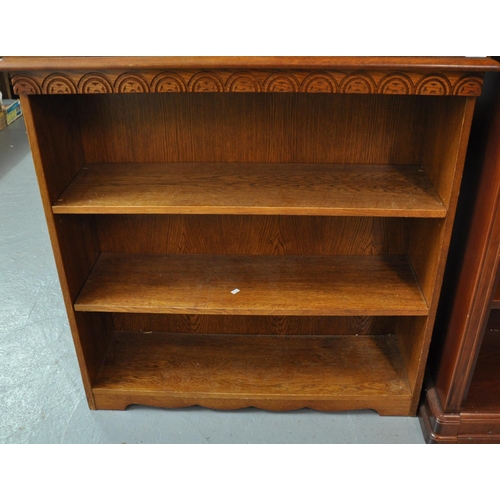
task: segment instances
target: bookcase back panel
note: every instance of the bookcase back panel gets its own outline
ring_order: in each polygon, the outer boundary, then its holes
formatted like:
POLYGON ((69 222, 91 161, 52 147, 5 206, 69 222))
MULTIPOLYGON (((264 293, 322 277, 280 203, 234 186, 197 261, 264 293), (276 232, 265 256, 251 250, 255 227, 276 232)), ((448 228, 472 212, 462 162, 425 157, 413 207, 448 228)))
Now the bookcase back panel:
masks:
POLYGON ((408 253, 408 233, 411 220, 398 218, 346 217, 250 216, 207 215, 107 215, 95 217, 101 252, 165 253, 176 254, 235 254, 258 255, 381 255, 388 254, 399 255, 408 253))
POLYGON ((112 315, 115 332, 141 332, 145 334, 160 332, 166 333, 226 334, 307 335, 385 335, 396 330, 396 326, 403 318, 380 316, 321 317, 309 316, 246 316, 236 315, 232 316, 202 315, 181 315, 135 314, 116 313, 112 315))
POLYGON ((88 163, 105 162, 304 162, 394 164, 419 164, 422 156, 422 142, 427 106, 426 97, 412 96, 300 94, 228 94, 220 95, 212 93, 180 94, 168 94, 96 95, 70 96, 78 102, 86 159, 88 163))

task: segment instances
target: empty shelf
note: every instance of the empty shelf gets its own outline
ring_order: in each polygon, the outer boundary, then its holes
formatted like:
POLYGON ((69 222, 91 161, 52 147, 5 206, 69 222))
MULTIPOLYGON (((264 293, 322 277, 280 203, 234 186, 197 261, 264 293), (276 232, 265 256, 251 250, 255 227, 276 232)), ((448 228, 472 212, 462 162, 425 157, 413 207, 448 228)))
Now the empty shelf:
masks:
POLYGON ((132 403, 176 407, 188 406, 196 404, 218 408, 237 408, 254 406, 271 409, 292 409, 306 406, 319 409, 374 408, 383 413, 387 404, 401 408, 402 414, 411 401, 411 392, 406 379, 395 336, 333 337, 299 336, 167 334, 117 333, 93 387, 97 406, 103 408, 120 408, 132 403))
POLYGON ((446 209, 422 168, 417 166, 306 164, 231 163, 224 164, 198 163, 116 163, 112 164, 92 164, 83 168, 53 206, 53 212, 60 214, 82 214, 86 213, 105 214, 119 213, 138 214, 168 213, 175 214, 241 214, 385 216, 445 218, 446 209))
POLYGON ((190 255, 102 253, 75 303, 76 311, 197 314, 282 315, 428 315, 428 307, 406 256, 255 256, 233 255, 190 255))

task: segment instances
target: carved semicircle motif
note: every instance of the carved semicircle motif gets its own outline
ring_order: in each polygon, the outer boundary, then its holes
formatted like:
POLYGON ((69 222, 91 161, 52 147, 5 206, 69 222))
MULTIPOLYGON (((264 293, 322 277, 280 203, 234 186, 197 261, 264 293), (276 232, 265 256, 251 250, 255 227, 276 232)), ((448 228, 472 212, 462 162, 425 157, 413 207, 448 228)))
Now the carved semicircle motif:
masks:
POLYGON ((220 80, 217 75, 209 72, 201 72, 194 75, 190 80, 188 86, 188 90, 191 92, 222 92, 224 91, 222 82, 220 80))
POLYGON ((145 93, 149 92, 149 87, 146 81, 140 74, 134 73, 125 73, 120 75, 115 82, 114 87, 115 91, 119 93, 145 93))
POLYGON ((323 73, 319 72, 308 75, 303 81, 300 88, 301 92, 314 93, 335 93, 338 91, 338 87, 337 83, 333 77, 327 73, 323 73))
POLYGON ((408 76, 401 73, 392 73, 387 75, 380 80, 377 90, 379 94, 389 94, 406 95, 414 93, 414 88, 412 80, 408 76))
POLYGON ((245 72, 239 72, 232 75, 227 81, 225 87, 227 92, 261 92, 261 86, 259 81, 252 74, 245 72))
POLYGON ((477 96, 481 95, 483 81, 477 77, 473 77, 467 76, 458 80, 455 84, 453 88, 453 95, 464 96, 477 96))
POLYGON ((78 92, 82 94, 88 94, 99 93, 97 94, 113 93, 113 88, 111 84, 107 78, 103 75, 98 73, 90 73, 83 76, 80 80, 78 84, 78 92))
POLYGON ((187 90, 186 84, 181 76, 175 73, 171 72, 162 72, 156 76, 153 80, 151 84, 151 91, 160 93, 173 92, 186 92, 187 90))
POLYGON ((21 75, 15 75, 12 79, 13 83, 14 93, 18 95, 42 94, 41 88, 35 80, 27 76, 21 75))
POLYGON ((77 92, 76 86, 68 76, 61 74, 50 74, 44 81, 42 86, 44 94, 76 94, 77 92))
POLYGON ((373 80, 369 75, 365 74, 356 73, 348 75, 342 80, 341 85, 341 93, 351 93, 370 94, 375 93, 375 84, 373 80))
POLYGON ((450 83, 447 78, 443 75, 435 74, 427 75, 420 79, 416 86, 416 94, 425 95, 451 95, 451 87, 450 83))
POLYGON ((299 92, 299 84, 296 78, 292 74, 284 73, 274 73, 268 77, 264 83, 264 92, 299 92))

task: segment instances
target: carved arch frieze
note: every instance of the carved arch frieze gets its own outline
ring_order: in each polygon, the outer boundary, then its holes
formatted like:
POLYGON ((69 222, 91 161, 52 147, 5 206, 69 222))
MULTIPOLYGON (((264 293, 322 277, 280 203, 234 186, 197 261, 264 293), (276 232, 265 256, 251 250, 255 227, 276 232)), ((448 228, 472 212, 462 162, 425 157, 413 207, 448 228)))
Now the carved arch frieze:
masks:
POLYGON ((381 94, 385 94, 408 95, 414 93, 414 86, 412 80, 406 75, 402 73, 391 73, 380 80, 377 87, 377 92, 381 94))
POLYGON ((188 86, 189 92, 223 92, 224 88, 222 83, 218 76, 214 73, 210 72, 204 72, 204 71, 194 75, 189 82, 188 86))
POLYGON ((449 80, 443 75, 433 74, 423 77, 417 84, 416 89, 416 93, 422 95, 451 95, 451 86, 449 80))
POLYGON ((80 80, 78 84, 78 93, 86 94, 101 93, 113 93, 113 86, 105 76, 98 73, 90 73, 83 76, 80 80))
POLYGON ((64 94, 77 93, 81 94, 104 93, 223 92, 281 92, 386 94, 393 95, 440 95, 477 96, 481 93, 483 78, 481 74, 453 72, 447 74, 370 70, 347 73, 335 70, 277 70, 261 69, 229 70, 225 69, 205 71, 184 69, 146 70, 137 71, 109 70, 89 73, 72 71, 54 73, 42 71, 14 74, 12 80, 16 94, 64 94))
POLYGON ((302 81, 300 89, 301 92, 314 93, 334 93, 338 92, 338 85, 334 77, 324 72, 317 72, 309 75, 302 81))
POLYGON ((296 78, 293 74, 284 72, 277 72, 272 74, 268 77, 264 83, 264 92, 299 92, 300 85, 296 78))
POLYGON ((13 81, 13 89, 15 94, 19 95, 42 94, 42 90, 41 88, 35 79, 24 75, 21 75, 13 81))
POLYGON ((262 90, 261 85, 258 79, 253 75, 249 72, 238 72, 229 77, 225 85, 225 92, 261 92, 262 90))
POLYGON ((120 93, 145 93, 149 92, 149 86, 146 80, 141 74, 137 73, 133 73, 129 72, 121 75, 117 78, 114 84, 115 92, 120 93))
POLYGON ((356 74, 347 75, 342 81, 340 86, 341 90, 341 93, 352 93, 371 94, 375 93, 376 86, 374 81, 368 74, 360 73, 354 73, 356 74))
POLYGON ((152 92, 164 93, 167 92, 186 92, 187 88, 185 82, 180 76, 173 72, 162 72, 154 78, 152 82, 150 87, 152 92))
POLYGON ((76 86, 70 78, 63 74, 56 73, 48 76, 44 81, 42 87, 43 93, 48 94, 73 94, 77 92, 76 86))

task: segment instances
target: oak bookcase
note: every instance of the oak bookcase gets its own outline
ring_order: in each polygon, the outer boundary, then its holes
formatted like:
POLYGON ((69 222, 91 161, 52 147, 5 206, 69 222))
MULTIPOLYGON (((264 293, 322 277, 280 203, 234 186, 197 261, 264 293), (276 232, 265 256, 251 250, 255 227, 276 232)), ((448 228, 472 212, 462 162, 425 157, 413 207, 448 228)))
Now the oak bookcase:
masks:
POLYGON ((196 405, 227 410, 251 406, 275 411, 307 407, 324 411, 373 409, 383 415, 415 415, 444 272, 475 99, 480 94, 484 73, 500 66, 489 58, 196 57, 105 58, 4 58, 0 65, 10 71, 15 91, 20 94, 60 279, 89 405, 93 409, 122 409, 131 404, 177 407, 196 405))

